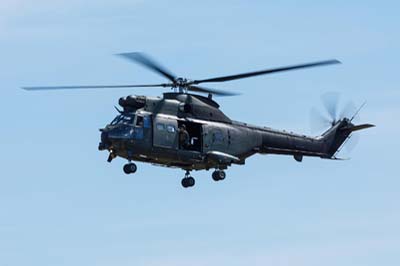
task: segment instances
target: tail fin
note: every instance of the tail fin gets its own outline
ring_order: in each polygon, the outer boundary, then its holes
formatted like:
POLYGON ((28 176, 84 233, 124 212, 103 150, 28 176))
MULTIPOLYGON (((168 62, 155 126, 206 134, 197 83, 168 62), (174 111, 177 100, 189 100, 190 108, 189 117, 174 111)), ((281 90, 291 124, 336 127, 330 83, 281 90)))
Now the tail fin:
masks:
POLYGON ((341 148, 346 142, 350 137, 353 132, 373 127, 376 125, 370 124, 365 124, 355 125, 351 123, 351 120, 344 118, 335 124, 322 135, 324 141, 325 147, 326 158, 332 159, 336 159, 335 155, 339 152, 341 148))

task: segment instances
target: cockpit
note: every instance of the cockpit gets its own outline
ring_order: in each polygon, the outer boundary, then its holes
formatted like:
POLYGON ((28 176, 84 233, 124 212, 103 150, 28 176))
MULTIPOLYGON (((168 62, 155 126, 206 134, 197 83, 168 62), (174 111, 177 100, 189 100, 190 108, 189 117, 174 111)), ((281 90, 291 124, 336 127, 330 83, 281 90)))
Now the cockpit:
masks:
POLYGON ((112 126, 124 124, 125 125, 133 125, 135 116, 134 114, 122 114, 117 116, 116 116, 110 124, 112 126))
POLYGON ((151 126, 151 118, 148 114, 138 113, 124 113, 115 117, 112 121, 108 126, 114 127, 118 127, 123 126, 121 127, 128 126, 138 128, 150 128, 151 126))

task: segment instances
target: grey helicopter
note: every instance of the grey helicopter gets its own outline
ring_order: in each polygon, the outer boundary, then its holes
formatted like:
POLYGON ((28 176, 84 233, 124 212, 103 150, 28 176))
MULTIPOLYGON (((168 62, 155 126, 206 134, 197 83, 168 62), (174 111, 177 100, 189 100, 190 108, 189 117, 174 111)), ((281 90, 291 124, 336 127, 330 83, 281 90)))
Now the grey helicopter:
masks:
POLYGON ((301 162, 304 156, 319 157, 325 159, 338 160, 337 154, 354 132, 375 126, 371 124, 354 124, 353 120, 358 113, 361 107, 350 115, 337 115, 336 103, 326 105, 330 117, 328 130, 316 137, 312 137, 267 127, 256 126, 233 120, 222 112, 218 103, 214 100, 212 96, 231 96, 237 94, 227 91, 207 88, 197 85, 203 83, 216 83, 293 70, 336 64, 341 63, 337 60, 329 60, 268 69, 232 75, 196 80, 191 80, 177 76, 144 53, 124 53, 119 55, 129 60, 137 63, 170 80, 166 83, 135 85, 117 85, 30 87, 22 87, 28 91, 50 90, 155 87, 170 88, 174 91, 164 93, 162 97, 154 97, 130 95, 119 99, 119 104, 122 109, 116 108, 118 115, 102 129, 98 149, 109 153, 107 161, 111 162, 114 158, 119 157, 126 159, 128 163, 124 165, 123 170, 126 174, 134 174, 137 170, 137 166, 134 162, 143 162, 161 166, 179 168, 186 171, 181 183, 184 188, 195 186, 195 180, 191 175, 192 170, 213 170, 211 178, 215 181, 220 181, 226 178, 225 170, 233 164, 244 165, 247 158, 256 154, 272 154, 293 156, 294 160, 301 162))

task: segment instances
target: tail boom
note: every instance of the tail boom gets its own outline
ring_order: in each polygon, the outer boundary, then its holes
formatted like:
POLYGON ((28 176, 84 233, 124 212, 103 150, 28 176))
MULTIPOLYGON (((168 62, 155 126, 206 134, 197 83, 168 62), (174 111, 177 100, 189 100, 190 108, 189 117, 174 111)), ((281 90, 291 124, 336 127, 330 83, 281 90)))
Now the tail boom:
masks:
POLYGON ((272 154, 293 155, 296 161, 302 161, 303 156, 307 156, 320 157, 326 159, 338 159, 334 156, 337 152, 350 136, 353 132, 373 127, 375 125, 369 124, 354 125, 347 119, 343 119, 335 124, 320 136, 318 137, 309 137, 286 132, 276 131, 272 131, 262 132, 262 145, 257 152, 264 154, 272 154))

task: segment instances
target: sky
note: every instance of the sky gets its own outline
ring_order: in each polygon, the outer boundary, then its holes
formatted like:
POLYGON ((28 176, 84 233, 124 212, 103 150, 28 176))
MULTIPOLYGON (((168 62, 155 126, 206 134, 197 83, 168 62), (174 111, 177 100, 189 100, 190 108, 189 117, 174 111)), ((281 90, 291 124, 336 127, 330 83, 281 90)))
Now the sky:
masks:
POLYGON ((399 1, 224 1, 149 1, 145 0, 83 1, 54 1, 1 0, 0 5, 0 116, 2 123, 0 134, 2 150, 0 157, 0 266, 30 265, 121 266, 239 265, 310 266, 400 265, 400 181, 398 167, 400 99, 399 1), (284 73, 218 84, 218 88, 239 92, 242 96, 217 98, 223 111, 232 119, 307 134, 319 134, 310 131, 310 110, 314 107, 322 111, 321 95, 333 91, 340 93, 342 107, 349 99, 358 105, 368 102, 361 114, 361 122, 377 124, 376 128, 360 132, 360 141, 353 151, 341 154, 352 160, 336 161, 306 158, 299 164, 292 157, 268 155, 250 157, 244 166, 232 166, 223 182, 213 183, 210 171, 194 172, 196 187, 184 190, 179 183, 185 172, 139 163, 137 174, 127 176, 121 171, 125 161, 119 158, 107 164, 107 152, 98 152, 99 130, 113 119, 119 97, 131 94, 156 96, 162 94, 163 89, 61 91, 55 92, 29 92, 21 90, 22 86, 150 83, 166 81, 153 73, 114 55, 134 51, 146 52, 179 75, 194 79, 205 78, 273 67, 336 58, 344 64, 284 73))

